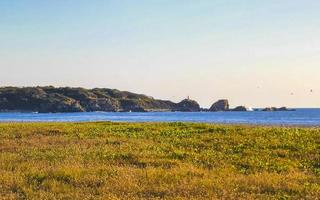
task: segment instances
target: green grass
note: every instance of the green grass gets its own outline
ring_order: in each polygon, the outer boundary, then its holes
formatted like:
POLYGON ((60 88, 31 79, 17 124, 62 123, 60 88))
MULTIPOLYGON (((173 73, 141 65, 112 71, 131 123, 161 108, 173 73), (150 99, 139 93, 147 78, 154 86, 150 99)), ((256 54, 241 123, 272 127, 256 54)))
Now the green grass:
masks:
POLYGON ((0 199, 320 199, 320 128, 293 128, 249 126, 196 124, 184 123, 122 123, 99 122, 95 123, 0 123, 0 199))

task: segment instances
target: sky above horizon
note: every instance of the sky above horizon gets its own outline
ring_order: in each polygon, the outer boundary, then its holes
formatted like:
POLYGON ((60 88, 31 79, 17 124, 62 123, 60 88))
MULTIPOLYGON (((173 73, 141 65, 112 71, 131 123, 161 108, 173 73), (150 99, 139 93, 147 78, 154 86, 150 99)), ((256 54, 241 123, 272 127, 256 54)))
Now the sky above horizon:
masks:
POLYGON ((228 98, 232 106, 243 105, 253 107, 280 106, 299 107, 320 107, 320 0, 270 0, 266 1, 254 0, 138 0, 115 0, 95 1, 77 0, 55 1, 25 0, 0 0, 0 86, 41 86, 48 85, 92 88, 97 87, 113 88, 151 95, 157 98, 179 101, 189 96, 197 101, 204 107, 209 107, 216 99, 228 98))

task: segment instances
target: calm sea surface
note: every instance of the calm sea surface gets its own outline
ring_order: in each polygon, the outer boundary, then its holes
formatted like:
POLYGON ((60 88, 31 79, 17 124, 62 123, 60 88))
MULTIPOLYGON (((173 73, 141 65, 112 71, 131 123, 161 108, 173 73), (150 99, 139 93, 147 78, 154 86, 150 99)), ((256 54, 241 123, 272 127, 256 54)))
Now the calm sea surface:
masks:
POLYGON ((101 121, 110 121, 133 122, 195 122, 218 123, 251 124, 282 125, 297 125, 316 126, 320 126, 320 109, 297 109, 296 111, 282 112, 263 112, 259 111, 253 112, 213 112, 215 113, 207 112, 192 113, 174 112, 159 112, 137 113, 115 113, 101 112, 79 113, 51 113, 47 114, 29 113, 0 113, 0 122, 78 122, 101 121))

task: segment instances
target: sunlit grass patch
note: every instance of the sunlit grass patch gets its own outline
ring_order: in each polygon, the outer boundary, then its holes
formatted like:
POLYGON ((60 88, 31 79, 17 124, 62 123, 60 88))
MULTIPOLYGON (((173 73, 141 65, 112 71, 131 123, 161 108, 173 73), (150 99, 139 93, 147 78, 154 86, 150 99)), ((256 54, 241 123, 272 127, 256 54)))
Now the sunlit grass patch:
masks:
POLYGON ((317 199, 320 195, 320 128, 297 128, 227 125, 219 125, 188 123, 124 123, 98 122, 96 123, 7 123, 0 124, 0 199, 184 199, 317 199))

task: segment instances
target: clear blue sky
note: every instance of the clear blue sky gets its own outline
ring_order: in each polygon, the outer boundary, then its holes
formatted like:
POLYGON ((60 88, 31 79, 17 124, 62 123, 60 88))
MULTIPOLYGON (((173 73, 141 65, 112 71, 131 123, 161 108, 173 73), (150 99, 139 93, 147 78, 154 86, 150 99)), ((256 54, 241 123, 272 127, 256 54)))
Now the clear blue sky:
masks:
POLYGON ((82 0, 46 1, 38 0, 0 0, 0 85, 26 86, 43 85, 117 88, 150 95, 159 98, 178 101, 188 96, 198 101, 205 107, 220 98, 228 98, 232 105, 245 105, 254 107, 287 105, 293 107, 320 107, 320 1, 316 0, 195 0, 94 0, 90 1, 82 0))

